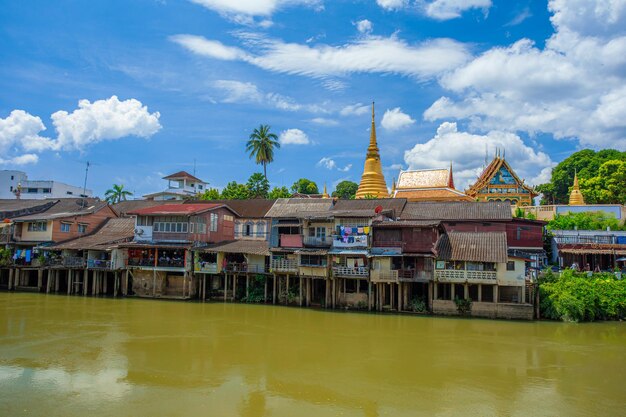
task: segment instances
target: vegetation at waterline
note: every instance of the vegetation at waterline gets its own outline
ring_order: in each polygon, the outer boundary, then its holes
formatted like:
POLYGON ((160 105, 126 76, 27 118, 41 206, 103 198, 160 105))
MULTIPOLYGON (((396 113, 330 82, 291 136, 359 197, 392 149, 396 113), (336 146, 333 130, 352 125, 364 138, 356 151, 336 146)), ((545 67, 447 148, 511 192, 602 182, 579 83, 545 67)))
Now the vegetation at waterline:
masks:
POLYGON ((614 216, 603 212, 583 212, 579 213, 571 213, 564 215, 556 215, 553 220, 549 221, 547 225, 547 230, 606 230, 608 227, 611 230, 626 230, 626 226, 618 221, 614 216))
POLYGON ((581 191, 587 204, 622 204, 626 199, 626 157, 626 153, 611 149, 607 149, 596 152, 592 150, 586 149, 574 153, 553 168, 550 182, 538 186, 537 190, 543 194, 542 204, 567 204, 575 173, 577 173, 581 191))
POLYGON ((555 320, 572 321, 576 322, 600 320, 621 320, 626 318, 626 280, 618 280, 613 273, 594 273, 590 276, 586 273, 580 273, 567 269, 560 274, 554 274, 551 270, 547 270, 539 277, 540 306, 541 317, 555 320))
POLYGON ((245 296, 245 287, 240 287, 239 289, 244 295, 242 298, 242 302, 251 303, 260 303, 265 301, 265 289, 266 277, 262 275, 256 275, 250 278, 248 293, 247 297, 245 296))

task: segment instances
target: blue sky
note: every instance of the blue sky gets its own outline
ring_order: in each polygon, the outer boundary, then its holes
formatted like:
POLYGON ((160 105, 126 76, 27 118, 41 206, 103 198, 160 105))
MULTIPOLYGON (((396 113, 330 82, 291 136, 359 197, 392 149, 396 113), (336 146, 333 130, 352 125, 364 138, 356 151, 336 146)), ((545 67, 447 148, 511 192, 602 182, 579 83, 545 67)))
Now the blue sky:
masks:
POLYGON ((452 161, 458 188, 469 185, 496 148, 502 148, 517 172, 531 184, 548 180, 550 168, 576 149, 612 147, 626 150, 626 3, 583 0, 522 1, 474 0, 380 0, 376 1, 282 0, 137 0, 59 1, 6 2, 0 13, 0 169, 23 169, 34 179, 50 179, 81 185, 85 160, 93 163, 88 184, 100 196, 112 183, 121 183, 139 195, 164 188, 161 176, 183 169, 193 171, 218 189, 231 180, 243 181, 259 169, 243 151, 249 133, 261 123, 270 125, 283 143, 267 173, 272 185, 289 185, 305 176, 330 189, 343 178, 359 182, 369 135, 370 115, 368 106, 375 99, 378 138, 388 185, 400 169, 446 167, 452 161))

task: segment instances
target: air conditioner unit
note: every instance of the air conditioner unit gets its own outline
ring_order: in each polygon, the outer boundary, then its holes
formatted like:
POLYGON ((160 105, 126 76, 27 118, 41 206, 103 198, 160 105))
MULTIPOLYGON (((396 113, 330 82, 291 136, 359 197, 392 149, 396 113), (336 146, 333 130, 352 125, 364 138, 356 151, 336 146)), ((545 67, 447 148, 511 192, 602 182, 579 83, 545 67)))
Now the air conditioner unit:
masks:
POLYGON ((143 235, 144 231, 144 230, 139 228, 135 228, 134 232, 135 234, 140 236, 143 235))

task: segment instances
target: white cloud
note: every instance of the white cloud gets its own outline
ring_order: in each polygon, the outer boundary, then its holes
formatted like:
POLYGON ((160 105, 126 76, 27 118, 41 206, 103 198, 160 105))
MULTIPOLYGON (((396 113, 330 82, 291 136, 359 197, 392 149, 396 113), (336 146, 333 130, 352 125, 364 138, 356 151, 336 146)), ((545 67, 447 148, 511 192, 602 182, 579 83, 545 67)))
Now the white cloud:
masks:
POLYGON ((31 153, 22 154, 22 152, 40 152, 48 150, 81 150, 92 144, 107 140, 114 140, 129 136, 148 137, 160 130, 159 112, 149 113, 147 107, 137 100, 133 99, 120 101, 115 95, 108 99, 96 101, 92 103, 87 100, 79 100, 79 108, 70 113, 63 111, 57 111, 50 116, 57 133, 57 138, 46 137, 39 134, 46 129, 41 119, 22 110, 13 110, 8 117, 4 119, 0 118, 0 154, 7 156, 12 153, 19 155, 1 159, 2 163, 21 164, 34 163, 38 162, 38 155, 31 153))
POLYGON ((470 57, 465 45, 450 39, 434 39, 411 45, 393 35, 389 38, 368 36, 340 46, 333 46, 321 44, 311 45, 285 42, 267 38, 259 34, 241 32, 237 34, 252 52, 246 52, 239 48, 224 45, 220 42, 193 35, 176 35, 170 39, 195 54, 221 60, 240 60, 269 71, 307 76, 321 79, 355 73, 374 73, 397 74, 423 79, 432 78, 461 65, 470 57))
POLYGON ((332 159, 327 157, 324 157, 320 159, 316 165, 318 166, 322 166, 330 170, 337 168, 336 162, 332 159))
POLYGON ((352 168, 352 164, 349 164, 344 167, 342 168, 336 168, 340 171, 343 172, 347 172, 352 168))
POLYGON ((368 34, 373 30, 373 26, 372 22, 366 19, 362 19, 364 20, 357 21, 354 26, 356 26, 358 31, 363 34, 368 34))
POLYGON ((439 20, 447 20, 460 17, 463 12, 470 9, 477 8, 487 11, 491 6, 491 0, 434 0, 425 4, 425 12, 427 16, 439 20))
POLYGON ((220 101, 224 103, 261 103, 265 105, 269 105, 280 110, 291 111, 298 111, 302 110, 314 113, 327 113, 328 111, 324 106, 313 104, 299 104, 293 98, 276 93, 271 92, 267 93, 262 92, 254 83, 234 80, 215 80, 212 85, 224 95, 220 101))
POLYGON ((520 24, 527 19, 531 17, 532 17, 532 12, 531 12, 529 7, 525 7, 521 12, 517 13, 515 17, 505 24, 504 26, 515 26, 520 24))
POLYGON ((496 148, 503 150, 507 160, 517 174, 529 184, 535 185, 549 181, 551 169, 555 164, 547 154, 525 144, 517 134, 499 131, 491 131, 484 135, 472 134, 458 131, 456 123, 443 122, 437 130, 437 134, 431 139, 424 143, 418 143, 412 149, 405 151, 404 159, 409 169, 423 169, 446 168, 452 161, 455 180, 455 184, 460 190, 469 187, 476 179, 485 165, 486 150, 488 153, 487 163, 491 161, 496 148))
POLYGON ((384 9, 389 10, 398 10, 408 6, 408 0, 376 0, 377 4, 384 9))
POLYGON ((370 110, 370 106, 368 105, 364 105, 361 103, 356 103, 358 104, 348 105, 344 107, 340 110, 340 115, 345 116, 356 115, 356 116, 365 114, 369 112, 370 110))
POLYGON ((549 4, 556 33, 546 41, 545 48, 539 48, 530 40, 522 39, 507 47, 492 48, 455 70, 441 77, 440 84, 451 93, 441 98, 423 113, 426 120, 468 119, 473 130, 486 131, 490 130, 523 131, 531 134, 548 133, 559 139, 577 138, 582 146, 602 147, 607 146, 626 149, 626 110, 623 105, 626 100, 626 12, 626 2, 577 0, 570 1, 552 0, 549 4))
POLYGON ((326 126, 337 126, 339 123, 335 120, 326 118, 319 117, 311 119, 311 122, 319 125, 326 126))
MULTIPOLYGON (((189 0, 192 2, 219 13, 224 17, 241 24, 254 24, 254 17, 263 17, 267 18, 280 9, 289 6, 302 5, 322 9, 323 7, 321 0, 189 0)), ((260 25, 267 24, 269 19, 264 19, 259 22, 260 25)))
POLYGON ((410 115, 403 113, 399 107, 390 110, 388 109, 384 114, 381 123, 382 127, 388 130, 393 131, 402 129, 407 127, 415 123, 415 120, 410 117, 410 115))
POLYGON ((288 129, 281 132, 279 136, 279 140, 282 145, 307 145, 311 143, 308 137, 302 130, 293 128, 295 129, 288 129))

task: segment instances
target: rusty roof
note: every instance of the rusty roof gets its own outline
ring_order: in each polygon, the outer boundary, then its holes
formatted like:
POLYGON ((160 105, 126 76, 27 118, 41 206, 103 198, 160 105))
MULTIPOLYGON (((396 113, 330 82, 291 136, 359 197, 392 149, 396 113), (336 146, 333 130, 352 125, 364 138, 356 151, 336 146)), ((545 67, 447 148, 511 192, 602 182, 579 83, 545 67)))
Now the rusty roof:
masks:
POLYGON ((56 202, 44 211, 37 213, 20 216, 12 220, 19 222, 43 220, 51 220, 86 215, 95 213, 108 206, 108 203, 97 198, 66 198, 56 200, 56 202))
POLYGON ((205 182, 185 171, 179 171, 179 172, 163 177, 163 179, 168 179, 166 180, 172 179, 176 179, 183 178, 203 183, 205 182))
POLYGON ((376 228, 384 228, 407 227, 434 227, 439 226, 440 222, 436 220, 399 220, 397 221, 387 221, 373 222, 372 226, 376 228))
POLYGON ((59 199, 0 199, 0 221, 8 218, 10 219, 21 216, 42 212, 46 210, 56 203, 59 199))
POLYGON ((131 212, 149 207, 159 206, 165 204, 182 204, 184 200, 169 200, 165 201, 155 200, 127 200, 112 205, 112 207, 120 216, 124 216, 131 212))
POLYGON ((118 244, 130 241, 134 235, 134 229, 135 223, 133 218, 109 218, 101 227, 91 234, 48 247, 48 248, 58 250, 106 250, 112 248, 118 244))
POLYGON ((441 236, 438 242, 437 247, 438 259, 445 260, 452 260, 482 262, 491 262, 502 263, 507 262, 508 256, 508 252, 506 236, 505 232, 450 232, 441 236))
POLYGON ((269 256, 268 242, 264 240, 242 240, 238 240, 224 243, 220 243, 203 249, 202 251, 212 253, 216 253, 220 252, 225 253, 231 253, 248 254, 265 256, 269 256))
POLYGON ((404 220, 438 220, 447 221, 496 220, 509 221, 512 219, 511 206, 508 202, 494 202, 408 202, 405 206, 400 218, 404 220))
POLYGON ((406 200, 401 198, 384 198, 382 199, 341 199, 337 200, 331 210, 332 215, 336 217, 373 217, 377 216, 375 211, 378 206, 382 207, 382 212, 388 212, 393 211, 397 217, 400 214, 406 203, 406 200))
POLYGON ((287 218, 303 218, 325 216, 332 217, 330 210, 333 203, 333 199, 320 199, 298 198, 277 199, 266 215, 267 217, 278 218, 282 217, 287 218))
POLYGON ((141 208, 127 213, 130 215, 144 215, 148 216, 155 215, 153 216, 166 215, 177 215, 190 216, 199 214, 219 208, 225 207, 235 214, 237 214, 233 209, 223 204, 203 203, 198 203, 196 204, 162 204, 157 206, 141 208))
POLYGON ((276 200, 266 199, 256 199, 234 200, 218 199, 220 200, 192 200, 184 202, 184 204, 211 203, 225 205, 229 207, 239 214, 240 217, 245 218, 264 218, 271 207, 272 207, 276 200))

